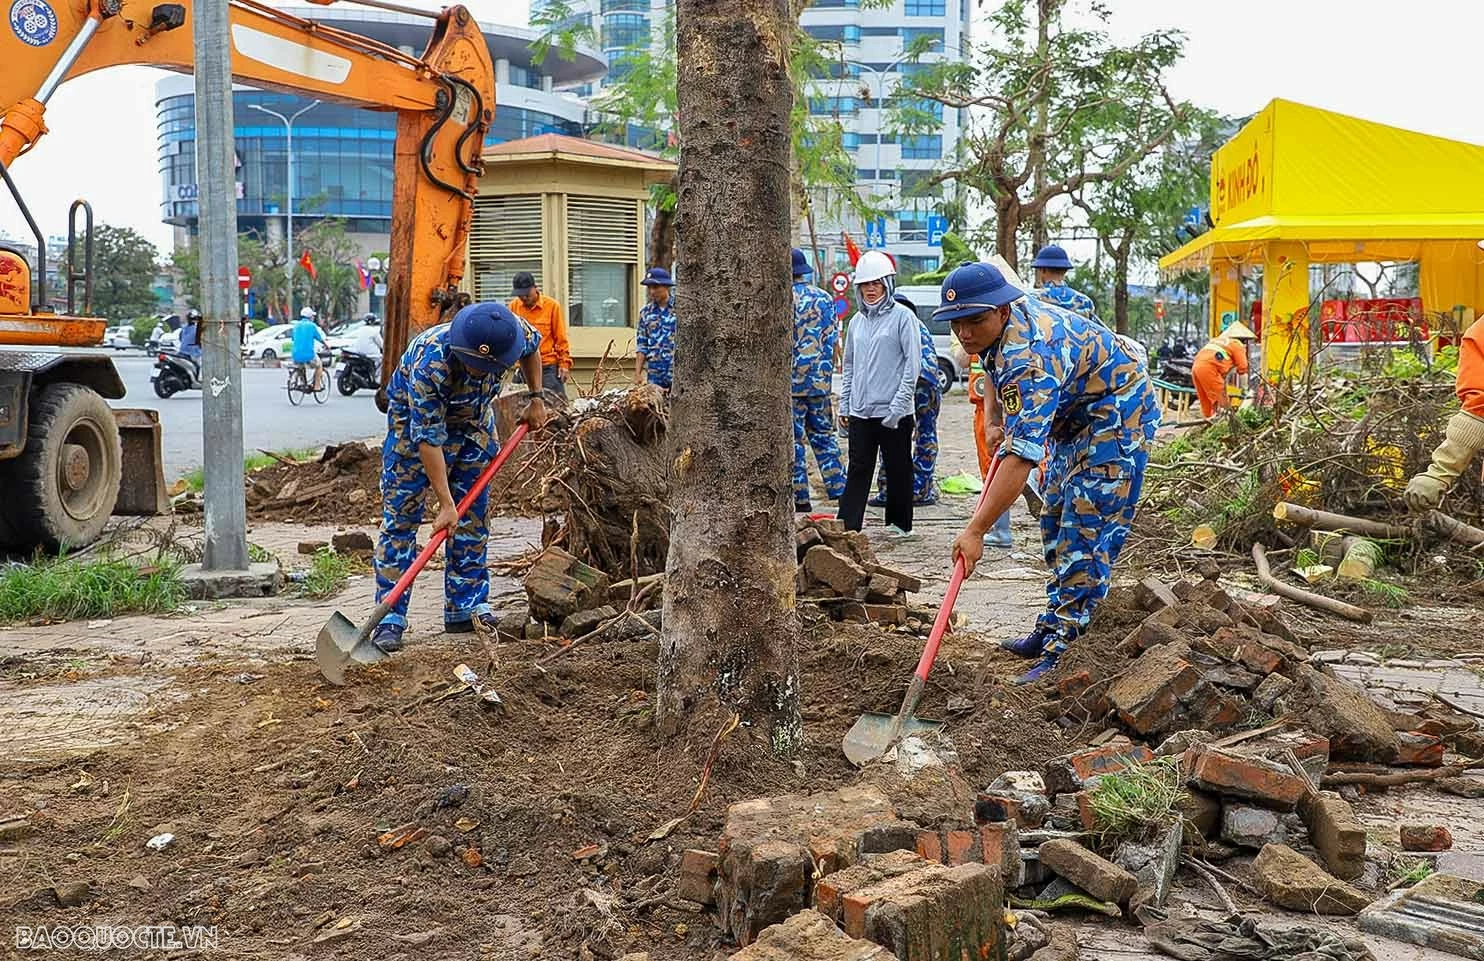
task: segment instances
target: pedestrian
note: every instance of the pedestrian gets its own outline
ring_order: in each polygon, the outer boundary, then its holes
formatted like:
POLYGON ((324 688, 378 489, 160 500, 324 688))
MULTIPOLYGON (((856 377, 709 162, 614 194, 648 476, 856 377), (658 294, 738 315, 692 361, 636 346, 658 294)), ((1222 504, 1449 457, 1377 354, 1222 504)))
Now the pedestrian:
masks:
POLYGON ((1424 473, 1414 476, 1409 483, 1405 495, 1408 506, 1417 512, 1437 509, 1444 495, 1477 455, 1484 451, 1484 317, 1470 325, 1459 342, 1459 360, 1456 378, 1456 390, 1462 409, 1453 415, 1447 423, 1443 442, 1433 452, 1430 465, 1424 473))
POLYGON ((541 387, 565 398, 572 362, 567 324, 562 307, 556 300, 543 294, 530 272, 522 271, 514 275, 512 288, 514 296, 507 306, 518 317, 525 321, 540 334, 543 379, 541 387))
POLYGON ((1074 266, 1063 247, 1056 245, 1047 245, 1039 251, 1032 263, 1035 273, 1037 288, 1034 293, 1039 298, 1080 315, 1087 319, 1102 323, 1096 313, 1096 306, 1091 298, 1068 285, 1065 277, 1074 266))
MULTIPOLYGON (((496 423, 502 375, 518 363, 528 386, 542 383, 539 333, 499 303, 475 303, 460 310, 450 322, 426 329, 409 343, 387 387, 387 431, 382 450, 383 519, 375 557, 376 599, 379 604, 413 561, 427 493, 431 489, 439 504, 432 529, 450 531, 445 550, 444 631, 455 634, 494 628, 496 619, 488 603, 486 491, 480 494, 461 518, 456 514, 458 499, 499 452, 496 423)), ((402 647, 410 590, 404 593, 375 629, 371 640, 384 652, 393 653, 402 647)), ((532 389, 523 418, 533 429, 541 429, 548 416, 540 390, 532 389)))
POLYGON ((651 383, 667 390, 671 388, 676 326, 676 320, 672 300, 674 282, 668 270, 660 267, 650 267, 641 282, 647 289, 648 301, 640 313, 635 348, 635 384, 651 383))
MULTIPOLYGON (((912 465, 913 473, 913 506, 928 506, 938 503, 938 493, 934 477, 939 448, 937 424, 942 402, 942 392, 938 377, 938 354, 931 332, 919 317, 918 322, 921 345, 922 369, 918 376, 914 392, 914 431, 912 465)), ((887 483, 884 463, 877 468, 877 494, 868 502, 871 506, 885 507, 887 493, 887 483)), ((893 299, 917 316, 917 306, 903 294, 895 293, 893 299)))
POLYGON ((1192 363, 1191 376, 1204 417, 1209 419, 1219 410, 1226 410, 1231 406, 1227 388, 1227 376, 1234 370, 1241 376, 1245 376, 1249 369, 1246 341, 1256 340, 1256 334, 1243 323, 1237 320, 1198 351, 1192 363))
POLYGON ((848 431, 849 455, 846 488, 840 502, 839 517, 847 530, 860 531, 879 454, 885 468, 888 490, 885 506, 885 524, 891 537, 910 537, 913 524, 912 483, 912 453, 914 393, 922 365, 918 317, 893 299, 896 266, 884 252, 870 249, 859 258, 852 278, 859 306, 846 331, 841 396, 841 423, 848 431))
POLYGON ((1050 671, 1069 644, 1086 629, 1096 605, 1107 595, 1111 572, 1132 523, 1158 418, 1158 408, 1146 368, 1130 356, 1110 330, 1079 315, 1022 294, 992 264, 976 263, 955 268, 943 282, 941 304, 934 316, 950 320, 965 349, 981 356, 1005 417, 999 465, 975 514, 953 545, 953 553, 971 574, 983 554, 985 533, 1022 493, 1033 470, 1046 459, 1042 490, 1041 536, 1048 570, 1047 607, 1029 634, 1001 645, 1017 655, 1040 660, 1015 683, 1030 683, 1050 671))
POLYGON ((317 322, 317 314, 311 307, 305 307, 301 309, 299 320, 292 327, 291 363, 296 366, 313 369, 312 389, 316 392, 320 390, 323 376, 323 365, 318 352, 319 346, 324 346, 328 351, 328 345, 323 333, 317 322))
POLYGON ((838 501, 845 491, 845 478, 832 404, 835 361, 839 346, 840 326, 831 298, 810 282, 813 272, 803 252, 795 247, 792 251, 794 334, 792 393, 795 451, 793 480, 796 512, 810 512, 812 508, 807 456, 807 450, 812 448, 829 500, 838 501))

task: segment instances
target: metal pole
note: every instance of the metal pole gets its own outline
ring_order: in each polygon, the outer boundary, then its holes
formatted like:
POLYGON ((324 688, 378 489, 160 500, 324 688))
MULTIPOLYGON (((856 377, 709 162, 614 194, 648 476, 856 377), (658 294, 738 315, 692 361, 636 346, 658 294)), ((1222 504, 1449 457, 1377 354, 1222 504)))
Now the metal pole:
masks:
POLYGON ((245 507, 241 367, 239 328, 241 322, 237 281, 237 232, 230 36, 228 0, 199 0, 194 6, 195 85, 200 261, 203 320, 201 328, 203 399, 204 544, 203 568, 207 571, 238 571, 248 569, 245 507))
POLYGON ((286 126, 286 150, 287 170, 286 193, 286 265, 289 282, 289 317, 282 320, 290 322, 294 315, 294 301, 293 215, 295 175, 292 133, 293 123, 303 114, 320 104, 321 100, 315 100, 289 116, 256 104, 248 104, 250 108, 275 117, 286 126))

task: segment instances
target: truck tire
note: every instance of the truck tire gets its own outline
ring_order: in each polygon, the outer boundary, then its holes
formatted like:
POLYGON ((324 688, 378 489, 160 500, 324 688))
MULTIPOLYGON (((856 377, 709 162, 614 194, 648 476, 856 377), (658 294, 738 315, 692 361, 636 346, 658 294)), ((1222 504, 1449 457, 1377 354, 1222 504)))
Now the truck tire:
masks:
POLYGON ((118 498, 122 466, 122 454, 118 428, 110 407, 95 391, 77 384, 50 384, 31 396, 27 443, 22 453, 5 464, 5 507, 8 525, 19 543, 30 549, 38 547, 52 552, 85 546, 99 536, 111 515, 118 498))

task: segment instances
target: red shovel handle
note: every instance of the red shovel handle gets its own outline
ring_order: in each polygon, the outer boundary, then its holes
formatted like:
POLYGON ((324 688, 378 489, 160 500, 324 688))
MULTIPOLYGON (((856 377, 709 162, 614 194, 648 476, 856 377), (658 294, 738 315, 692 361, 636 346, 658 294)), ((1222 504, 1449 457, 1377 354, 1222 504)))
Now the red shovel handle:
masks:
MULTIPOLYGON (((528 432, 528 425, 522 422, 512 433, 495 458, 478 476, 473 484, 456 505, 457 516, 461 518, 485 489, 495 474, 500 470, 528 432)), ((439 528, 406 571, 382 600, 380 604, 390 608, 406 591, 437 550, 448 537, 448 528, 439 528)))
MULTIPOLYGON (((967 575, 962 557, 956 557, 952 574, 942 603, 915 671, 915 677, 923 682, 927 680, 949 622, 959 591, 967 575)), ((979 498, 976 503, 975 514, 988 497, 991 483, 1000 464, 1000 456, 996 454, 991 463, 979 498)))

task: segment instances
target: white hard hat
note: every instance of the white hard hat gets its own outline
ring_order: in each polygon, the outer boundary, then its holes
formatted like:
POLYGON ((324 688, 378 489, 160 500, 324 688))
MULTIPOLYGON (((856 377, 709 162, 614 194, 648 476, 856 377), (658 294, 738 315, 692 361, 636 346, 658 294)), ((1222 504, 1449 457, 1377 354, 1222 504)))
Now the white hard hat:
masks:
POLYGON ((870 250, 863 253, 856 264, 852 279, 853 285, 859 285, 866 282, 881 280, 896 273, 896 268, 888 255, 881 251, 875 250, 870 250))
POLYGON ((316 319, 317 315, 315 310, 307 306, 302 308, 299 315, 301 319, 307 319, 311 320, 316 319))

